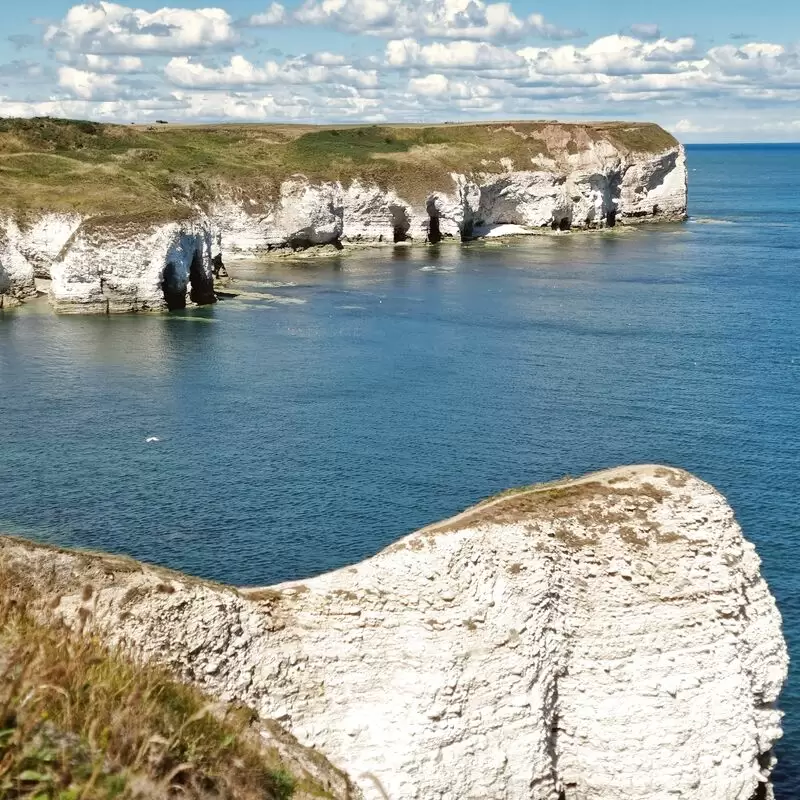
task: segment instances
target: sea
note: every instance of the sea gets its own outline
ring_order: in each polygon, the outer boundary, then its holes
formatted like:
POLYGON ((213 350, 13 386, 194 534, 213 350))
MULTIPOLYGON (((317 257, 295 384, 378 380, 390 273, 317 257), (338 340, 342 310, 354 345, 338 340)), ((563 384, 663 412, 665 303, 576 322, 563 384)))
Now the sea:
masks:
MULTIPOLYGON (((231 266, 239 296, 206 308, 160 315, 105 317, 54 316, 42 302, 0 314, 0 530, 64 545, 118 552, 226 583, 260 585, 308 576, 364 559, 405 534, 503 489, 622 464, 658 462, 687 468, 725 493, 763 560, 763 570, 778 601, 793 659, 800 656, 800 145, 689 146, 690 221, 684 224, 464 244, 370 249, 333 257, 231 266)), ((800 674, 795 669, 782 697, 786 734, 777 749, 776 791, 779 800, 800 798, 800 674)))

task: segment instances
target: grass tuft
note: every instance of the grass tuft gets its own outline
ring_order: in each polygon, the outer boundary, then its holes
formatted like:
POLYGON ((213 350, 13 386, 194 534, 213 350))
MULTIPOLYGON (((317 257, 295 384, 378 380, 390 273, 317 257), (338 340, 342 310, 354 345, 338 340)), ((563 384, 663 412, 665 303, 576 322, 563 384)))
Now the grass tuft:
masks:
POLYGON ((255 714, 247 708, 217 705, 194 688, 175 682, 161 669, 141 665, 109 651, 93 638, 61 628, 43 626, 31 619, 18 603, 6 596, 0 607, 0 797, 10 800, 93 800, 174 797, 255 800, 289 800, 297 783, 275 753, 267 754, 250 728, 255 714))

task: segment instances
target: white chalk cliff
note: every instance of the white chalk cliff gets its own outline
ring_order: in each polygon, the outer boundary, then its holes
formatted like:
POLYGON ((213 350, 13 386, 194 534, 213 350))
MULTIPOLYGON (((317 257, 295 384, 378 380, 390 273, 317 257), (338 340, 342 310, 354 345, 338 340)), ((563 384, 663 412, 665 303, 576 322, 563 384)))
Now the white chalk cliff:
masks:
POLYGON ((687 176, 684 150, 680 145, 655 154, 624 153, 602 140, 586 150, 564 155, 561 160, 541 159, 541 163, 515 166, 509 159, 504 173, 451 174, 451 191, 433 190, 412 201, 391 188, 384 189, 357 180, 348 185, 333 181, 314 183, 300 174, 282 183, 275 205, 267 208, 247 198, 231 196, 219 199, 210 212, 227 256, 242 255, 251 256, 282 249, 295 250, 313 245, 415 241, 465 240, 491 235, 501 229, 508 233, 531 234, 554 230, 583 230, 646 222, 680 221, 687 216, 687 176))
POLYGON ((781 714, 775 705, 788 668, 779 614, 761 574, 753 546, 745 540, 725 499, 710 486, 678 469, 644 466, 610 470, 577 480, 511 493, 409 536, 363 563, 304 581, 255 590, 225 588, 121 559, 64 552, 0 538, 0 558, 39 588, 42 614, 57 615, 73 625, 83 617, 111 643, 126 645, 225 698, 238 698, 286 726, 303 744, 317 747, 353 778, 367 800, 451 800, 495 798, 510 800, 760 800, 771 797, 772 746, 781 733, 781 714))
POLYGON ((362 243, 437 242, 443 239, 465 240, 489 236, 603 228, 621 224, 683 220, 687 214, 687 177, 684 149, 678 145, 656 153, 629 153, 601 139, 572 154, 565 144, 558 158, 540 157, 524 165, 503 158, 504 172, 450 173, 451 188, 425 190, 423 174, 415 197, 357 180, 345 185, 337 181, 314 181, 300 174, 283 181, 271 201, 255 200, 232 187, 222 188, 209 206, 177 221, 82 216, 76 213, 45 213, 20 221, 10 215, 0 216, 0 297, 22 298, 36 293, 35 278, 52 278, 50 297, 56 311, 78 313, 108 313, 182 308, 188 303, 214 302, 212 266, 225 258, 260 256, 270 252, 290 252, 321 245, 340 247, 362 243))
POLYGON ((72 235, 51 267, 51 290, 53 303, 57 311, 81 313, 106 313, 185 308, 187 300, 199 304, 214 302, 212 267, 212 238, 207 224, 202 220, 155 224, 133 220, 110 223, 84 223, 72 235))

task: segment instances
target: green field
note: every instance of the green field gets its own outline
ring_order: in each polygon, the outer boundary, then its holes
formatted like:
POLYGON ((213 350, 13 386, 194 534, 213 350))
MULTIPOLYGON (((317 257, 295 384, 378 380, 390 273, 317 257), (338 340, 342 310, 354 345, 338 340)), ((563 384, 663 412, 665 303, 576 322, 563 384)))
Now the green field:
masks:
POLYGON ((192 205, 202 205, 225 191, 241 191, 258 202, 268 203, 283 180, 296 172, 314 179, 350 180, 356 178, 394 189, 411 202, 421 199, 432 190, 452 188, 449 172, 502 171, 501 159, 510 158, 518 169, 526 168, 534 156, 564 157, 604 138, 627 152, 657 152, 676 145, 676 140, 657 125, 630 123, 563 124, 548 122, 508 122, 422 126, 356 126, 318 127, 295 125, 177 125, 127 126, 41 118, 27 119, 0 119, 0 206, 20 217, 45 210, 74 211, 90 214, 171 218, 189 213, 192 205))

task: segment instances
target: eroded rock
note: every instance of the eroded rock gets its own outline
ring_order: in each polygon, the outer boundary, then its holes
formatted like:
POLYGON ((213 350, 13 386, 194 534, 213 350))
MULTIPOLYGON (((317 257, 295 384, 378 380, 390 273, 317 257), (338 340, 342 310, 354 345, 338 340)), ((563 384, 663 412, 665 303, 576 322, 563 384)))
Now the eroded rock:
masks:
POLYGON ((366 798, 532 798, 536 800, 732 800, 770 796, 771 748, 781 733, 781 714, 775 704, 786 676, 787 658, 778 611, 760 572, 754 548, 744 538, 724 497, 684 471, 647 465, 611 470, 579 479, 507 494, 411 535, 362 563, 308 580, 261 589, 227 589, 123 559, 68 553, 10 539, 0 540, 2 564, 39 588, 42 612, 76 624, 89 613, 90 624, 110 642, 127 646, 226 699, 239 698, 285 725, 304 745, 319 748, 358 783, 366 798))
POLYGON ((55 310, 64 313, 114 313, 185 308, 188 303, 205 304, 214 302, 211 228, 204 218, 165 222, 136 219, 110 219, 96 218, 85 221, 74 233, 52 265, 51 299, 55 310))

